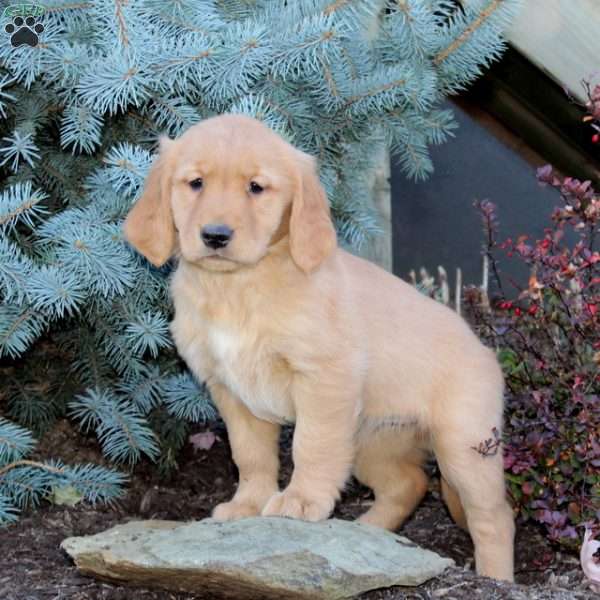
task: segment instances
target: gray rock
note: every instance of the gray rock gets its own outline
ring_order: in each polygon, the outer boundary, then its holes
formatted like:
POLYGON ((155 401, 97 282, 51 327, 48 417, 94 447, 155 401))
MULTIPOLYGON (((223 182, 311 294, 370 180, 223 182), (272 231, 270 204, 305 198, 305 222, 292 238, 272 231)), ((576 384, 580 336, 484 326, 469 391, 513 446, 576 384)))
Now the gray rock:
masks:
POLYGON ((383 530, 354 522, 335 520, 313 523, 290 519, 258 517, 223 523, 208 519, 199 522, 147 521, 129 522, 92 536, 66 538, 61 545, 82 572, 104 579, 138 585, 229 597, 241 600, 245 598, 326 599, 349 598, 368 590, 396 585, 415 586, 441 573, 454 562, 418 547, 407 539, 383 530))

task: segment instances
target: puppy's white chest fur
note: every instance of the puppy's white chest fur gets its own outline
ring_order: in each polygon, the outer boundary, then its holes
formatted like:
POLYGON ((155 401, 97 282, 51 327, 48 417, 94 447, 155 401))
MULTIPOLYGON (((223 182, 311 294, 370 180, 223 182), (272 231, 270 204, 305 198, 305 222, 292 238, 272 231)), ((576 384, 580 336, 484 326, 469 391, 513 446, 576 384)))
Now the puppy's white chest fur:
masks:
POLYGON ((288 390, 289 384, 289 375, 282 366, 280 358, 269 349, 266 341, 262 341, 247 333, 217 325, 207 324, 207 348, 214 362, 215 377, 238 396, 255 416, 262 419, 279 423, 294 422, 295 416, 288 390))
MULTIPOLYGON (((184 265, 179 266, 171 282, 172 293, 175 306, 175 317, 171 324, 171 330, 179 353, 200 381, 224 386, 245 405, 257 418, 282 424, 295 421, 295 410, 290 391, 293 373, 281 350, 281 346, 269 325, 271 315, 265 315, 248 301, 245 282, 241 282, 238 289, 222 289, 219 277, 214 282, 198 284, 198 274, 184 265)), ((231 286, 231 280, 224 280, 231 286)))
POLYGON ((190 368, 201 381, 220 383, 226 387, 245 404, 254 415, 261 419, 282 424, 295 421, 295 413, 290 393, 291 373, 284 360, 277 353, 265 335, 260 336, 251 323, 235 325, 209 320, 190 299, 181 295, 176 298, 176 315, 171 328, 178 350, 190 368))

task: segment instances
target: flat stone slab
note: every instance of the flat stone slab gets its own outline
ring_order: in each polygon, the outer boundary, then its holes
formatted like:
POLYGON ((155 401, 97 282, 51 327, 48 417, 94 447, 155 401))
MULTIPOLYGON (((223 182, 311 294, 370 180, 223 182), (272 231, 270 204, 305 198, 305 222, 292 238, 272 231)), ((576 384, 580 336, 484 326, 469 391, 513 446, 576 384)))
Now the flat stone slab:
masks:
POLYGON ((154 520, 129 522, 92 536, 69 537, 60 545, 74 560, 81 572, 103 579, 147 587, 158 587, 173 591, 216 595, 238 599, 328 599, 350 598, 369 590, 397 585, 416 586, 441 573, 454 562, 417 546, 407 539, 378 528, 353 522, 333 519, 318 523, 274 517, 257 517, 222 523, 210 519, 188 523, 154 520))

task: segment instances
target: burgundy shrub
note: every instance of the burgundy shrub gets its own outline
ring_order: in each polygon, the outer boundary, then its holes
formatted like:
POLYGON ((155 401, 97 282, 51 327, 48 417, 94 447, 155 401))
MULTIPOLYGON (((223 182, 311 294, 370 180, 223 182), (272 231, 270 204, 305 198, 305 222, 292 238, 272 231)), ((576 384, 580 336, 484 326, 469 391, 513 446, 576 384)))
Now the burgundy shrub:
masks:
POLYGON ((600 196, 587 181, 558 177, 549 166, 539 169, 538 178, 543 185, 550 185, 560 191, 562 206, 555 208, 542 239, 534 240, 525 234, 498 245, 496 207, 487 201, 477 203, 483 219, 486 238, 485 250, 490 260, 490 273, 498 293, 491 303, 482 303, 480 291, 474 288, 465 290, 465 301, 470 317, 481 336, 498 351, 507 381, 507 407, 504 446, 506 475, 515 509, 522 517, 543 523, 551 540, 575 546, 583 536, 583 524, 596 528, 600 520, 600 254, 598 250, 600 218, 600 196), (526 288, 502 280, 497 257, 499 249, 527 265, 530 274, 526 288))

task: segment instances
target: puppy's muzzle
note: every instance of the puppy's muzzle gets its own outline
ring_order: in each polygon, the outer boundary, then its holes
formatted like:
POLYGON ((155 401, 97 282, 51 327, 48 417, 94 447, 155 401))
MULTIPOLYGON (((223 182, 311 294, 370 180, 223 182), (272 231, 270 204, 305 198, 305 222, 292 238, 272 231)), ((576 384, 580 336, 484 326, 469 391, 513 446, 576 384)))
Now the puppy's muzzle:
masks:
POLYGON ((231 240, 234 232, 229 226, 222 224, 212 224, 203 227, 201 231, 201 239, 207 247, 215 250, 226 247, 231 240))

